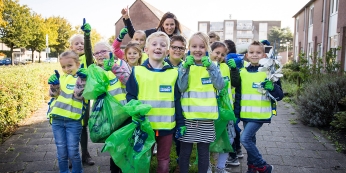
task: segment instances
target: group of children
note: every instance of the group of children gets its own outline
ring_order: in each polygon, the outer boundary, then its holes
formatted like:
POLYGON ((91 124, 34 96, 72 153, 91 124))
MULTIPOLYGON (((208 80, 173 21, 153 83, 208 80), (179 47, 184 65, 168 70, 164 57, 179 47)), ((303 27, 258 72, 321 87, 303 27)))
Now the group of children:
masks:
MULTIPOLYGON (((225 85, 224 79, 228 78, 230 99, 238 122, 228 124, 228 130, 234 153, 219 153, 218 162, 214 172, 221 173, 228 173, 225 169, 226 164, 236 165, 240 164, 236 157, 243 157, 240 146, 240 141, 247 151, 248 157, 247 161, 249 173, 269 173, 273 170, 273 166, 268 164, 263 159, 256 146, 256 133, 263 123, 269 123, 273 114, 272 107, 275 102, 267 98, 257 91, 257 87, 262 87, 270 92, 277 100, 281 100, 283 96, 280 84, 266 80, 265 72, 258 72, 259 60, 265 58, 264 47, 262 43, 255 41, 250 45, 246 56, 249 61, 248 67, 239 67, 234 59, 225 57, 230 53, 235 53, 235 46, 233 42, 210 42, 213 38, 201 32, 193 34, 187 44, 185 38, 179 35, 174 35, 170 37, 164 32, 158 31, 151 34, 147 37, 143 31, 137 30, 123 51, 120 46, 124 37, 128 32, 126 27, 122 29, 112 46, 102 41, 95 44, 92 51, 90 40, 90 25, 86 23, 81 27, 85 35, 74 35, 71 40, 71 49, 61 54, 59 60, 64 74, 55 73, 49 78, 50 94, 54 99, 50 104, 48 115, 50 119, 57 148, 57 153, 59 168, 61 173, 69 172, 68 165, 68 159, 72 164, 72 172, 83 172, 82 165, 82 160, 87 163, 93 162, 87 150, 87 157, 80 159, 79 142, 83 138, 82 130, 87 122, 84 115, 90 109, 86 106, 89 102, 82 97, 83 90, 88 76, 87 68, 91 60, 104 70, 111 82, 108 87, 108 92, 124 105, 132 99, 139 100, 144 104, 149 104, 153 107, 146 116, 155 132, 155 137, 157 145, 157 173, 169 173, 170 151, 174 140, 178 157, 178 171, 185 173, 189 172, 189 165, 193 144, 197 142, 198 160, 198 173, 211 172, 209 146, 215 139, 215 131, 214 122, 219 116, 217 99, 219 90, 223 89, 225 85), (239 120, 243 121, 244 128, 241 137, 238 125, 239 120), (189 51, 186 56, 186 46, 189 51)), ((111 159, 111 172, 122 172, 111 159)), ((124 124, 130 123, 132 119, 128 119, 124 124)))

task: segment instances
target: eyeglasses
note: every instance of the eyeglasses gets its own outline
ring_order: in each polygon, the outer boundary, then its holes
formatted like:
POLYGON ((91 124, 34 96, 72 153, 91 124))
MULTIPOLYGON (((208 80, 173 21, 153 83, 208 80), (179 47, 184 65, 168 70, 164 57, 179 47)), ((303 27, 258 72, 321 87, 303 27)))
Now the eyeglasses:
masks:
POLYGON ((183 51, 187 48, 183 47, 175 46, 171 46, 171 48, 174 50, 183 51))
POLYGON ((101 50, 101 51, 93 53, 93 56, 98 56, 103 55, 108 52, 110 51, 107 50, 101 50))

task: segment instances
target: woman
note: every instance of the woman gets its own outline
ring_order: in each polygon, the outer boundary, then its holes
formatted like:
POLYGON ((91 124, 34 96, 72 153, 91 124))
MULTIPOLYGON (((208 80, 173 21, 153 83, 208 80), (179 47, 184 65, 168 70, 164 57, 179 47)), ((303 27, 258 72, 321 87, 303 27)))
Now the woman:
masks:
MULTIPOLYGON (((157 27, 152 29, 144 30, 147 38, 150 34, 151 34, 157 31, 161 31, 164 32, 170 37, 174 35, 180 35, 181 33, 180 23, 177 19, 175 15, 173 13, 167 12, 162 17, 157 27)), ((131 20, 129 16, 129 11, 128 6, 127 8, 123 8, 121 12, 123 16, 123 20, 126 27, 127 26, 129 36, 131 37, 132 39, 135 32, 135 30, 132 24, 131 20)))

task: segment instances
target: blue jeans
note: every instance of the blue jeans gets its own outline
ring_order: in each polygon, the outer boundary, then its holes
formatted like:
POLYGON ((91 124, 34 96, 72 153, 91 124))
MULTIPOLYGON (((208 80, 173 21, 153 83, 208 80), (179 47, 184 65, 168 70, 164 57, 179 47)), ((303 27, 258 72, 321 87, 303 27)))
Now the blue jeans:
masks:
POLYGON ((263 123, 253 122, 247 122, 243 121, 244 129, 240 137, 240 140, 243 146, 247 151, 247 155, 248 155, 247 159, 247 163, 248 165, 261 166, 266 164, 266 161, 262 159, 262 156, 256 146, 256 132, 262 127, 263 123))
POLYGON ((67 118, 59 117, 53 119, 52 124, 52 128, 56 145, 57 147, 57 153, 58 163, 60 171, 60 173, 69 173, 68 162, 68 158, 71 160, 72 164, 72 173, 83 173, 83 171, 81 159, 79 151, 79 143, 81 135, 82 127, 81 121, 78 121, 67 118))

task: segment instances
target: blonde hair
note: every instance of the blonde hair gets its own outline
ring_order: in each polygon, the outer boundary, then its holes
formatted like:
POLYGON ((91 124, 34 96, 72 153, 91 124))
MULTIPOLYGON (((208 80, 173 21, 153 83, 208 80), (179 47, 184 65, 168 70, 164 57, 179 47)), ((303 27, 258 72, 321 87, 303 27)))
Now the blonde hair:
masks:
POLYGON ((209 38, 214 38, 218 41, 220 41, 220 36, 214 31, 210 31, 208 34, 209 38))
POLYGON ((170 45, 170 39, 167 34, 161 31, 158 31, 153 33, 147 38, 146 42, 145 47, 148 47, 152 38, 157 37, 165 37, 166 42, 168 49, 170 45))
POLYGON ((133 33, 135 34, 138 33, 139 34, 143 34, 145 37, 146 40, 146 33, 142 30, 137 30, 133 33))
POLYGON ((257 41, 253 41, 248 47, 248 50, 250 46, 254 45, 255 46, 259 46, 263 49, 263 53, 265 53, 265 47, 261 42, 257 41))
POLYGON ((135 49, 139 54, 138 64, 140 64, 138 65, 142 64, 142 51, 140 47, 138 42, 136 42, 130 41, 125 48, 124 53, 124 61, 127 62, 128 62, 127 55, 127 53, 131 47, 132 48, 135 49))
POLYGON ((112 46, 106 41, 100 41, 96 43, 95 42, 94 48, 98 46, 104 46, 110 51, 113 53, 114 50, 112 46))
POLYGON ((211 50, 209 40, 209 36, 202 32, 197 32, 191 36, 188 43, 189 44, 188 47, 190 50, 191 41, 193 37, 197 37, 201 39, 204 43, 208 53, 210 54, 211 50))
POLYGON ((80 61, 79 58, 79 55, 73 51, 72 50, 68 50, 60 54, 59 59, 60 60, 63 58, 71 58, 77 63, 81 62, 80 61))
POLYGON ((80 34, 75 34, 71 36, 69 40, 70 46, 72 45, 74 40, 77 38, 82 38, 84 42, 84 35, 80 34))

